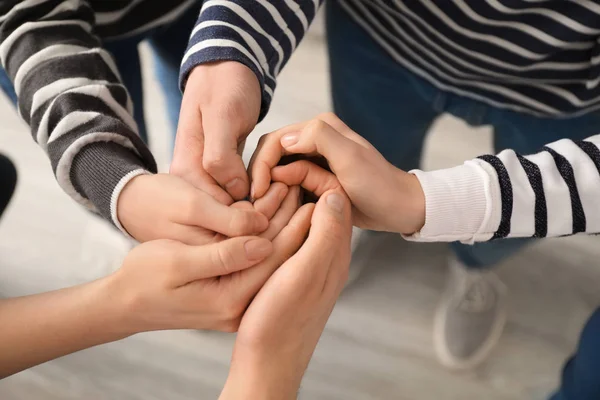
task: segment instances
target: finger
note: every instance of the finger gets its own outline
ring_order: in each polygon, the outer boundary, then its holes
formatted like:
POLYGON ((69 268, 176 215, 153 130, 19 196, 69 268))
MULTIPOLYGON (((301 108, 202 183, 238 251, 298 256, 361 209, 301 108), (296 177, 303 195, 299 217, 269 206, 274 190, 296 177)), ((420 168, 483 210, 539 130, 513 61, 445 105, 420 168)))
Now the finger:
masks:
POLYGON ((288 193, 288 185, 278 182, 270 185, 268 190, 265 195, 254 202, 254 208, 259 212, 266 216, 270 221, 276 213, 282 204, 288 193))
POLYGON ((364 149, 363 147, 339 132, 322 120, 313 120, 303 128, 301 132, 296 132, 290 133, 282 137, 280 142, 287 152, 305 154, 318 154, 326 158, 332 171, 337 175, 351 168, 355 167, 364 149))
POLYGON ((165 232, 165 236, 173 240, 192 246, 199 246, 212 243, 215 241, 215 233, 199 227, 176 224, 170 226, 168 231, 165 232))
POLYGON ((205 115, 203 127, 205 132, 203 166, 206 170, 236 201, 245 198, 249 192, 249 179, 241 156, 238 152, 238 138, 248 132, 236 132, 230 123, 226 120, 205 115))
POLYGON ((310 228, 311 218, 314 208, 314 204, 308 204, 301 207, 294 215, 290 221, 277 236, 272 242, 274 250, 270 257, 254 268, 244 270, 240 279, 242 285, 239 289, 240 292, 246 295, 248 299, 253 297, 264 284, 277 268, 296 252, 300 247, 304 241, 310 228))
POLYGON ((318 115, 316 119, 319 119, 325 122, 341 134, 362 146, 371 149, 376 149, 373 145, 357 133, 355 132, 338 117, 333 113, 329 112, 318 115))
POLYGON ((267 239, 272 240, 276 237, 291 220, 300 206, 300 190, 299 186, 294 186, 290 188, 288 193, 280 207, 274 216, 270 219, 269 228, 259 236, 267 239))
POLYGON ((239 201, 232 204, 231 207, 243 210, 253 210, 255 209, 253 205, 248 201, 239 201))
POLYGON ((206 192, 223 204, 230 204, 234 201, 229 194, 219 186, 216 182, 204 169, 202 164, 204 149, 204 134, 202 124, 202 115, 194 102, 190 102, 188 98, 184 98, 181 109, 175 142, 173 158, 170 168, 170 173, 182 178, 195 187, 206 192))
POLYGON ((182 210, 178 210, 176 222, 185 225, 202 227, 212 231, 217 232, 229 237, 257 234, 265 231, 268 227, 268 219, 260 213, 252 209, 241 209, 238 207, 230 207, 220 203, 205 193, 197 190, 192 197, 182 210))
POLYGON ((321 196, 325 191, 341 188, 341 184, 333 173, 329 172, 309 161, 302 160, 283 166, 274 167, 271 173, 273 181, 281 182, 289 186, 298 185, 317 196, 321 196))
POLYGON ((256 148, 251 158, 248 169, 249 176, 252 182, 251 189, 251 198, 256 199, 261 198, 267 191, 271 182, 270 175, 271 169, 277 165, 282 156, 282 148, 280 142, 281 137, 289 133, 299 131, 307 122, 303 122, 285 127, 271 133, 264 135, 260 138, 256 148))
POLYGON ((225 240, 220 242, 202 246, 187 246, 179 252, 174 262, 178 271, 181 271, 181 285, 197 280, 213 277, 228 275, 235 272, 249 268, 264 260, 273 253, 273 246, 270 241, 262 238, 254 237, 238 237, 225 240))
POLYGON ((222 188, 208 175, 205 180, 197 182, 198 186, 196 187, 209 195, 222 204, 227 205, 231 205, 234 201, 230 194, 228 193, 222 188))
POLYGON ((317 286, 323 291, 327 290, 331 293, 337 290, 340 282, 345 282, 350 261, 352 227, 351 218, 351 204, 344 192, 340 190, 335 190, 326 192, 318 202, 313 213, 311 221, 311 229, 308 237, 301 249, 280 268, 289 268, 295 270, 288 272, 299 287, 311 281, 313 286, 317 286))

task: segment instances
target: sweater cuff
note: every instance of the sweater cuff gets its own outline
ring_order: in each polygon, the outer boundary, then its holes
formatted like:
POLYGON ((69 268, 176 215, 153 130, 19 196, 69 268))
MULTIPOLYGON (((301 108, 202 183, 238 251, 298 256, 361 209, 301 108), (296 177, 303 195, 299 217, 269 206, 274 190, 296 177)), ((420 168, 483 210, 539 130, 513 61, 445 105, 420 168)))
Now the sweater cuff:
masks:
POLYGON ((156 172, 156 165, 152 159, 152 165, 145 165, 141 158, 132 150, 113 142, 96 142, 81 149, 74 158, 70 170, 70 179, 73 186, 74 193, 68 193, 92 210, 97 212, 116 226, 124 233, 129 236, 123 228, 116 217, 117 213, 116 205, 120 194, 127 183, 136 176, 156 172))
POLYGON ((448 242, 459 241, 469 244, 476 242, 490 240, 499 225, 501 214, 500 190, 497 178, 494 180, 493 171, 489 171, 477 161, 469 161, 457 167, 428 172, 417 170, 411 171, 419 180, 425 195, 426 209, 426 215, 425 224, 421 231, 409 236, 405 236, 406 240, 424 242, 448 242))

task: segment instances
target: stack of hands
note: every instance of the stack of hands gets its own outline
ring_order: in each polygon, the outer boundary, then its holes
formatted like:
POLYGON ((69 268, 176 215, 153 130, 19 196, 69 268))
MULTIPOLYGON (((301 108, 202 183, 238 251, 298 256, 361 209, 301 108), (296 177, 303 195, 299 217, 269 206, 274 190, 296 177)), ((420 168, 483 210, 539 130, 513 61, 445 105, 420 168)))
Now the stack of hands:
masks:
POLYGON ((222 395, 234 395, 237 390, 247 391, 274 390, 294 398, 303 373, 335 302, 346 280, 350 258, 351 226, 383 231, 414 233, 424 224, 424 197, 417 179, 391 165, 367 142, 332 114, 323 114, 313 120, 286 127, 262 137, 247 171, 241 157, 244 141, 257 122, 261 104, 260 88, 254 73, 239 63, 227 62, 197 67, 192 73, 186 86, 170 175, 145 175, 133 179, 122 192, 118 204, 118 217, 125 231, 141 242, 151 241, 134 250, 114 278, 122 288, 131 282, 127 303, 133 314, 146 317, 129 331, 175 328, 187 328, 238 331, 229 380, 222 395), (325 158, 330 168, 326 169, 304 159, 280 167, 281 157, 292 154, 325 158), (299 205, 300 187, 320 198, 317 204, 299 205))
MULTIPOLYGON (((369 229, 406 233, 418 231, 424 222, 424 199, 417 178, 390 165, 373 147, 332 114, 324 114, 311 121, 289 126, 262 137, 247 171, 240 156, 245 138, 257 123, 262 93, 255 75, 242 64, 227 62, 195 68, 186 85, 171 174, 141 175, 132 179, 121 192, 117 204, 117 215, 123 230, 142 243, 127 256, 121 269, 107 278, 68 291, 63 298, 78 296, 88 318, 78 317, 76 324, 85 332, 86 343, 73 343, 68 333, 52 336, 46 355, 34 354, 31 359, 5 348, 2 375, 7 375, 44 359, 145 331, 168 329, 203 329, 238 332, 231 367, 223 398, 246 398, 249 392, 253 398, 294 398, 304 372, 348 274, 352 225, 369 229), (326 159, 328 170, 306 159, 279 166, 282 157, 293 154, 326 159), (319 197, 316 204, 300 204, 301 188, 319 197)), ((19 322, 19 298, 7 319, 19 322)), ((48 341, 46 336, 34 337, 33 329, 29 342, 48 341)), ((46 329, 54 329, 49 315, 46 329)))

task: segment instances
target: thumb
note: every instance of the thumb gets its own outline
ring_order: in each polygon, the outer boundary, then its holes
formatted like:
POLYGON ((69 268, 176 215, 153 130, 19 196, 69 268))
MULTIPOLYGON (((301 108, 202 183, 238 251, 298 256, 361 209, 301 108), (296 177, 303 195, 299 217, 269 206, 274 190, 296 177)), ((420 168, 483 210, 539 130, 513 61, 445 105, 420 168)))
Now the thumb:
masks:
POLYGON ((236 200, 240 200, 246 197, 249 192, 249 182, 248 175, 241 154, 238 150, 240 146, 239 139, 245 136, 249 132, 244 132, 240 129, 236 128, 228 119, 217 117, 213 114, 218 114, 213 111, 203 115, 204 120, 203 125, 205 139, 203 159, 203 168, 236 200))
POLYGON ((236 237, 212 244, 201 246, 188 246, 185 250, 180 253, 179 261, 183 275, 182 285, 197 280, 227 275, 239 271, 249 268, 264 260, 273 252, 273 245, 269 240, 257 237, 236 237))
POLYGON ((340 249, 347 249, 349 251, 352 232, 351 209, 351 204, 348 198, 344 192, 340 190, 330 190, 323 195, 318 201, 312 216, 311 227, 309 235, 305 243, 294 257, 295 259, 306 260, 305 265, 305 274, 320 274, 319 270, 330 264, 333 259, 340 253, 340 249))
POLYGON ((326 159, 332 171, 338 175, 355 167, 359 163, 357 158, 365 148, 361 145, 339 132, 326 122, 317 118, 304 126, 300 131, 289 133, 283 136, 280 141, 282 146, 286 152, 294 154, 321 155, 326 159))

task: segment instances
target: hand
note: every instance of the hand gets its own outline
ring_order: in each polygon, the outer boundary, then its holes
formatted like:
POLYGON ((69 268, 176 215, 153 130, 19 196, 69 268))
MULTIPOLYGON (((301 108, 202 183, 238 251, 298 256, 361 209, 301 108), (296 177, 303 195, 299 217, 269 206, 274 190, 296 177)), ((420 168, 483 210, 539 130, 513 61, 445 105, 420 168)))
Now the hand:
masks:
POLYGON ((229 377, 220 398, 224 400, 253 398, 268 399, 295 399, 300 382, 331 312, 347 278, 350 259, 351 223, 351 208, 347 196, 340 190, 326 192, 318 202, 312 216, 310 235, 300 250, 286 262, 271 276, 255 298, 242 318, 235 344, 229 377))
MULTIPOLYGON (((124 313, 119 329, 124 329, 131 334, 136 332, 167 329, 208 329, 232 332, 237 330, 241 317, 252 299, 276 269, 293 254, 297 251, 308 232, 312 207, 305 206, 296 212, 272 241, 257 237, 238 237, 203 246, 191 246, 168 240, 153 241, 137 246, 126 258, 121 269, 109 278, 107 297, 120 306, 116 307, 124 313)), ((289 194, 286 199, 293 199, 294 209, 297 209, 297 192, 289 194)))
POLYGON ((355 225, 362 228, 411 234, 420 230, 425 221, 425 199, 420 184, 415 176, 395 168, 369 143, 353 131, 334 115, 329 113, 320 116, 313 120, 283 128, 270 134, 263 136, 253 157, 249 169, 251 173, 253 198, 261 198, 268 189, 271 180, 282 182, 289 185, 299 185, 318 196, 327 191, 341 186, 351 199, 353 206, 353 220, 355 225), (285 166, 277 166, 281 156, 289 154, 300 154, 325 157, 331 172, 305 160, 295 162, 285 166))
POLYGON ((254 73, 243 64, 231 61, 225 61, 197 66, 190 74, 184 92, 171 169, 171 173, 184 179, 199 189, 203 190, 224 204, 231 204, 232 200, 244 199, 249 193, 249 180, 241 155, 244 140, 254 128, 258 120, 261 104, 261 92, 258 80, 254 73))
MULTIPOLYGON (((192 245, 200 245, 213 242, 217 233, 230 237, 259 234, 265 231, 269 224, 267 217, 246 204, 240 204, 230 207, 219 202, 208 194, 194 187, 182 179, 172 175, 158 174, 156 175, 141 175, 132 179, 125 187, 119 197, 117 205, 117 217, 124 229, 137 240, 141 242, 159 239, 171 239, 192 245)), ((270 208, 274 207, 272 198, 263 202, 263 208, 270 208)), ((272 194, 278 195, 277 191, 272 194)))

